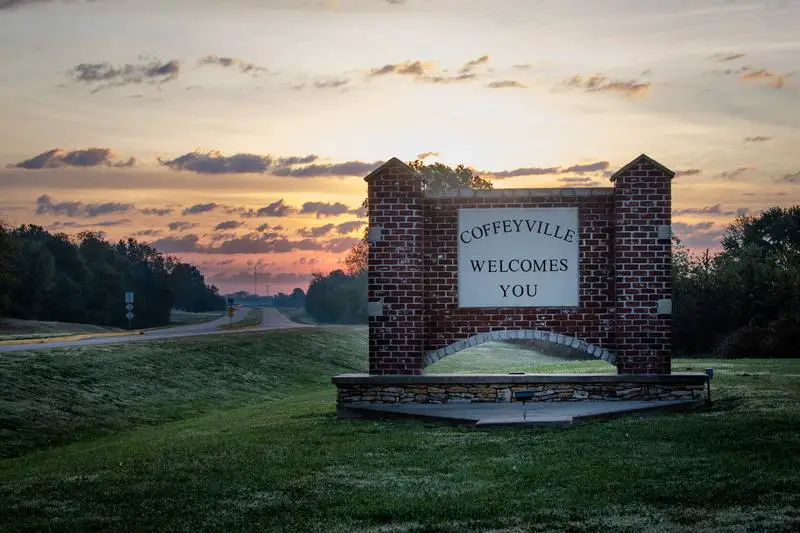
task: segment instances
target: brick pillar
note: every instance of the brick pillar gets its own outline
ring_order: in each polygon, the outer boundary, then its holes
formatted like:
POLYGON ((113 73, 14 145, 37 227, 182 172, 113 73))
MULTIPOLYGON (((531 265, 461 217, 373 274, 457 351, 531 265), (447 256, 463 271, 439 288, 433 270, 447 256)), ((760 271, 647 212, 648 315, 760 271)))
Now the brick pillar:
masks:
POLYGON ((669 374, 671 370, 671 242, 670 235, 671 213, 671 181, 674 173, 645 155, 641 155, 612 176, 615 188, 614 215, 614 229, 615 289, 616 294, 615 346, 618 374, 669 374))
POLYGON ((423 345, 425 324, 423 290, 423 226, 422 179, 415 171, 395 157, 364 178, 368 185, 369 223, 368 287, 369 309, 369 374, 421 374, 423 370, 423 345))

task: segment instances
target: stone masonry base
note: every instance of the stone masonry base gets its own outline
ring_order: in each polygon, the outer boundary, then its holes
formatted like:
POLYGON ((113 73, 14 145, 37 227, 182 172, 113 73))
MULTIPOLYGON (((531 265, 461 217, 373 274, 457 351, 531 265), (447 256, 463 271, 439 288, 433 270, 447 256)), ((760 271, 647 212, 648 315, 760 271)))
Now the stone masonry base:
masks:
POLYGON ((336 376, 331 380, 338 387, 337 404, 342 405, 353 403, 462 403, 481 402, 500 403, 513 401, 513 393, 520 390, 534 391, 533 401, 639 400, 703 400, 705 393, 705 388, 708 377, 701 373, 679 373, 666 375, 577 374, 567 375, 520 374, 497 374, 485 375, 463 374, 389 375, 347 374, 336 376))

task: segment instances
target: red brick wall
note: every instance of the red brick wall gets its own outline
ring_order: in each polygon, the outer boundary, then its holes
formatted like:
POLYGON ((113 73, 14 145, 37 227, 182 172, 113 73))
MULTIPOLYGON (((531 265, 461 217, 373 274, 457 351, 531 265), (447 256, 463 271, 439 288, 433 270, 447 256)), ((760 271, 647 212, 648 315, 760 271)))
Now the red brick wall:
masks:
POLYGON ((396 158, 366 177, 369 188, 369 223, 374 235, 369 254, 369 294, 371 310, 370 325, 370 374, 421 374, 424 354, 477 334, 500 329, 531 329, 564 334, 615 352, 619 373, 670 373, 670 317, 656 315, 658 300, 670 298, 670 240, 658 240, 659 226, 670 224, 672 172, 642 155, 614 175, 614 188, 469 191, 461 194, 423 195, 420 177, 396 158), (458 208, 579 207, 580 304, 578 308, 501 308, 463 309, 458 307, 458 208))

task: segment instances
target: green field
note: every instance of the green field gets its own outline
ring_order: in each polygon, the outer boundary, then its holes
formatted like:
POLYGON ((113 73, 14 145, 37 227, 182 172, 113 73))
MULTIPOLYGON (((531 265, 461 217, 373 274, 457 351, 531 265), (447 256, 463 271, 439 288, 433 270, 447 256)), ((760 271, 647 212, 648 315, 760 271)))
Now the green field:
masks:
MULTIPOLYGON (((800 360, 676 360, 676 371, 715 367, 713 410, 651 418, 626 418, 569 428, 480 430, 409 421, 339 421, 333 417, 335 389, 329 384, 331 374, 364 370, 366 360, 366 328, 320 327, 314 329, 230 335, 150 343, 2 354, 0 360, 0 436, 4 458, 0 462, 0 531, 447 531, 696 532, 795 531, 800 525, 800 360)), ((498 372, 522 367, 546 372, 554 363, 531 352, 486 346, 440 361, 438 371, 474 370, 483 364, 498 372)), ((595 369, 596 362, 555 363, 561 371, 595 369)))
POLYGON ((305 324, 316 324, 317 322, 311 315, 306 312, 305 308, 279 307, 278 311, 288 318, 288 319, 298 323, 305 324))
POLYGON ((225 315, 223 311, 191 312, 173 309, 170 315, 170 324, 177 325, 190 325, 204 323, 214 320, 225 315))
POLYGON ((68 335, 88 333, 99 333, 123 331, 117 328, 85 324, 12 319, 3 317, 0 321, 0 341, 7 340, 13 340, 37 338, 47 338, 68 335))

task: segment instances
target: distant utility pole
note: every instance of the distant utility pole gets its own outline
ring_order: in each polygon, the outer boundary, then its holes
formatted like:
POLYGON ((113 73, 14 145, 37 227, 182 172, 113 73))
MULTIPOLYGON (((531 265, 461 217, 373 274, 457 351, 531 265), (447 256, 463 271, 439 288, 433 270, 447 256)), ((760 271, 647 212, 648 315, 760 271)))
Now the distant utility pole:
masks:
POLYGON ((265 285, 266 291, 266 296, 270 296, 270 285, 268 284, 265 285))
POLYGON ((254 295, 258 296, 257 295, 257 270, 255 266, 254 268, 254 295))

